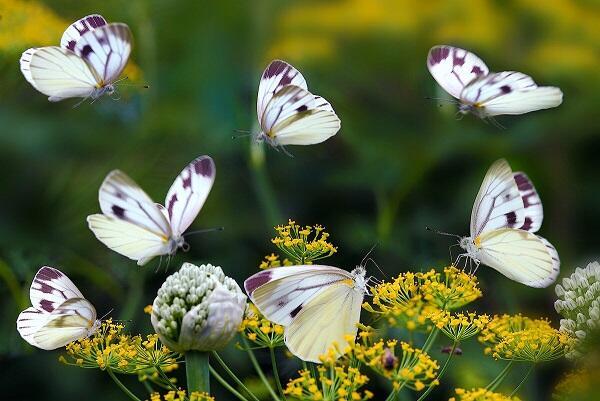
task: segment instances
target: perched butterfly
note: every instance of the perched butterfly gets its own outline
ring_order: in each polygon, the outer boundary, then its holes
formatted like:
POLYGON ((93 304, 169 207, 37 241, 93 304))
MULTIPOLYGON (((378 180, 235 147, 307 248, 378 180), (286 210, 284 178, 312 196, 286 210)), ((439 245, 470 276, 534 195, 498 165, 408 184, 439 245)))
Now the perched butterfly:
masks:
POLYGON ((93 14, 80 19, 67 28, 62 37, 60 46, 52 46, 37 48, 31 48, 23 52, 20 61, 20 67, 24 76, 33 87, 45 95, 49 96, 48 100, 54 102, 69 98, 89 98, 96 99, 105 94, 112 94, 114 90, 114 84, 127 64, 131 49, 132 36, 129 27, 122 23, 108 23, 103 17, 97 14, 93 14))
POLYGON ((367 281, 365 267, 359 266, 351 272, 334 267, 319 265, 300 265, 264 270, 248 278, 244 283, 245 289, 251 300, 266 318, 285 327, 285 342, 289 350, 302 360, 320 363, 319 356, 326 353, 335 341, 341 351, 348 345, 346 335, 356 336, 364 294, 367 290, 367 281))
POLYGON ((203 205, 212 187, 215 178, 216 170, 213 160, 208 156, 200 156, 187 165, 175 180, 168 192, 165 201, 165 206, 155 203, 134 181, 121 171, 115 170, 109 173, 99 189, 99 201, 102 214, 89 215, 87 219, 89 227, 100 241, 113 250, 131 259, 136 260, 138 265, 143 265, 156 256, 165 255, 172 255, 180 248, 187 249, 183 234, 195 219, 203 205))
POLYGON ((257 113, 261 131, 257 136, 257 141, 265 141, 273 146, 298 145, 308 145, 320 143, 335 135, 340 128, 341 124, 330 103, 324 99, 309 92, 306 81, 299 71, 285 61, 275 60, 270 63, 263 73, 260 81, 257 100, 257 113))
POLYGON ((535 234, 541 226, 543 218, 543 211, 541 201, 534 186, 527 176, 521 172, 513 173, 508 163, 503 159, 495 162, 487 172, 474 204, 471 217, 470 236, 461 238, 460 245, 467 252, 459 257, 470 257, 477 266, 481 263, 495 269, 507 277, 520 283, 533 287, 547 287, 555 281, 559 273, 560 263, 557 251, 547 240, 535 234))
POLYGON ((55 268, 44 266, 36 273, 30 288, 30 299, 33 306, 26 309, 17 317, 17 330, 24 340, 36 347, 46 350, 51 350, 62 347, 73 341, 88 337, 97 331, 100 326, 100 321, 96 319, 96 310, 90 302, 86 300, 78 289, 66 275, 55 268))
POLYGON ((481 118, 487 118, 504 114, 520 114, 559 106, 562 102, 563 93, 558 87, 538 87, 530 76, 519 72, 507 71, 496 73, 490 73, 488 68, 482 60, 471 52, 458 48, 443 45, 433 47, 429 52, 427 60, 428 69, 439 85, 452 96, 459 100, 459 112, 463 114, 472 113, 481 118))

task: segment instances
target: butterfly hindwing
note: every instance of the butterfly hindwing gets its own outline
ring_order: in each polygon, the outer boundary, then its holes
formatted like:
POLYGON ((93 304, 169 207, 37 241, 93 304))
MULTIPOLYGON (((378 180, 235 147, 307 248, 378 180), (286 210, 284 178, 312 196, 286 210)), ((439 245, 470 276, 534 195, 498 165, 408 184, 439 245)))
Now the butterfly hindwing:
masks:
POLYGON ((27 49, 22 55, 20 61, 20 68, 25 78, 35 89, 48 96, 50 101, 59 101, 71 97, 91 97, 101 79, 91 70, 86 62, 71 51, 55 46, 27 49))
POLYGON ((432 48, 429 52, 427 60, 427 65, 430 72, 439 85, 447 92, 455 98, 460 98, 461 93, 465 87, 472 81, 478 77, 487 75, 489 71, 487 66, 478 56, 466 50, 450 46, 440 45, 432 48))
POLYGON ((65 31, 61 39, 60 45, 62 48, 74 51, 76 43, 82 35, 101 26, 107 25, 107 21, 99 14, 91 14, 80 19, 69 26, 65 31))
POLYGON ((195 219, 202 207, 209 194, 215 179, 216 171, 214 161, 208 156, 200 156, 185 167, 178 177, 175 180, 168 192, 165 201, 165 210, 168 216, 173 234, 176 236, 181 235, 191 224, 195 219))

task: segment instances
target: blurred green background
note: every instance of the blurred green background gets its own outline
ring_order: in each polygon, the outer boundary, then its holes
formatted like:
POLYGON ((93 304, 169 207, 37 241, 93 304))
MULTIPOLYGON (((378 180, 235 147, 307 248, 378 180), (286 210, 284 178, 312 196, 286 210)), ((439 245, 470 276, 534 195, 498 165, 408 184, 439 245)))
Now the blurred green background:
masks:
MULTIPOLYGON (((44 263, 66 271, 100 313, 131 320, 131 331, 150 332, 152 326, 141 308, 151 303, 166 274, 155 262, 143 268, 104 247, 87 228, 85 216, 99 211, 97 190, 105 175, 114 167, 126 171, 159 203, 183 166, 201 153, 213 156, 217 166, 216 184, 192 229, 223 226, 225 231, 190 238, 191 252, 178 254, 171 263, 171 272, 184 261, 216 263, 241 283, 274 248, 270 244, 273 226, 292 218, 301 224, 323 224, 339 251, 328 263, 351 269, 375 243, 374 259, 387 275, 449 265, 448 247, 454 240, 425 231, 426 225, 461 235, 467 234, 472 203, 487 168, 495 159, 506 157, 514 169, 528 172, 544 202, 545 218, 540 234, 549 239, 561 254, 563 276, 598 256, 600 141, 600 6, 597 0, 422 1, 392 0, 211 2, 111 0, 101 2, 0 0, 0 145, 2 202, 0 210, 0 384, 4 400, 68 400, 125 399, 105 374, 58 364, 58 353, 33 349, 19 337, 14 325, 18 313, 29 304, 28 290, 33 274, 44 263), (128 23, 136 40, 128 72, 134 83, 148 83, 151 89, 122 85, 118 102, 107 97, 75 108, 76 100, 52 104, 25 81, 17 66, 21 52, 29 47, 57 44, 67 24, 89 13, 101 13, 108 21, 128 23), (561 107, 520 116, 499 117, 504 131, 470 116, 457 121, 455 105, 425 99, 444 96, 424 65, 430 46, 449 43, 475 51, 493 71, 516 70, 531 74, 539 84, 561 86, 565 96, 561 107), (283 58, 302 71, 312 91, 329 99, 343 122, 339 134, 321 145, 287 148, 295 157, 252 144, 248 138, 231 139, 235 129, 256 130, 256 95, 260 73, 272 58, 283 58)), ((485 297, 473 306, 484 313, 521 313, 559 320, 553 308, 554 289, 531 289, 512 282, 487 267, 478 271, 485 297)), ((485 385, 502 369, 476 345, 466 348, 435 397, 450 394, 451 388, 485 385)), ((538 369, 521 394, 524 400, 546 400, 564 368, 561 362, 538 369)), ((242 376, 251 377, 247 361, 231 347, 225 356, 242 376)), ((217 400, 232 399, 215 384, 217 400)), ((293 374, 296 366, 284 363, 285 375, 293 374)), ((133 379, 128 383, 143 394, 133 379)), ((383 278, 374 268, 370 273, 383 278)))

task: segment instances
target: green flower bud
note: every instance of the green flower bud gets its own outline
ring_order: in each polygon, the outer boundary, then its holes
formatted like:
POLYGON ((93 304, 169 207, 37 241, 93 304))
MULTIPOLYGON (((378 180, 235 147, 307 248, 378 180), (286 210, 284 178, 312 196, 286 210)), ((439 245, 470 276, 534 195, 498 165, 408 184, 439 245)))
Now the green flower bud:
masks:
POLYGON ((163 343, 168 346, 171 350, 183 353, 190 350, 209 351, 223 348, 235 336, 242 321, 246 303, 246 297, 235 280, 225 276, 221 268, 210 264, 198 266, 188 263, 184 263, 180 270, 169 276, 158 291, 152 307, 151 321, 155 331, 163 343))

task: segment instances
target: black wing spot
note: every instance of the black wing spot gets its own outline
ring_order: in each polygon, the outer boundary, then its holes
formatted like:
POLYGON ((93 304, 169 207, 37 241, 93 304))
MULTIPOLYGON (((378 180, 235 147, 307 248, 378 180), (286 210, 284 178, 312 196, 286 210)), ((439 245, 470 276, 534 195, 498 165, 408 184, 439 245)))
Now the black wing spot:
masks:
POLYGON ((290 312, 290 315, 293 319, 302 309, 302 305, 300 305, 295 308, 295 309, 290 312))
POLYGON ((295 110, 298 112, 303 112, 307 110, 307 106, 306 105, 302 105, 300 106, 295 110))
POLYGON ((112 208, 111 208, 115 216, 121 219, 124 219, 125 217, 125 209, 117 205, 113 205, 112 208))

